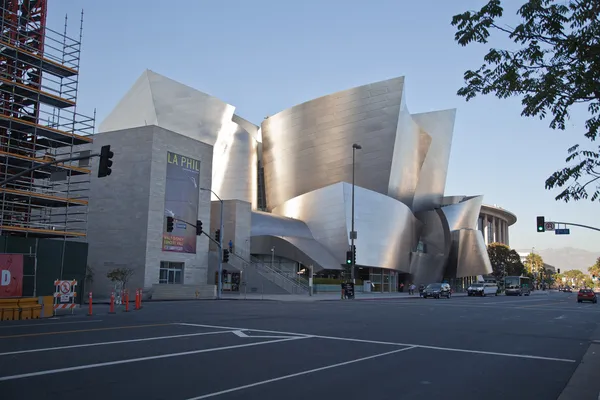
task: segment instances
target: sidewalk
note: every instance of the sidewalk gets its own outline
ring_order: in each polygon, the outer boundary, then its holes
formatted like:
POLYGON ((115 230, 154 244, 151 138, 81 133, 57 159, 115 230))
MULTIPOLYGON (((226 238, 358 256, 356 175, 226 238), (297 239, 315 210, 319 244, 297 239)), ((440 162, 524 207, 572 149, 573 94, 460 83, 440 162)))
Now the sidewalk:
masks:
MULTIPOLYGON (((223 293, 223 299, 232 300, 259 300, 282 301, 310 302, 319 301, 341 301, 341 293, 319 293, 312 296, 307 295, 283 294, 279 295, 275 294, 267 294, 263 295, 254 293, 243 294, 245 293, 235 294, 227 294, 223 293)), ((389 299, 414 300, 420 298, 418 294, 410 295, 406 292, 401 292, 397 293, 356 293, 355 300, 385 300, 389 299)), ((452 297, 461 297, 466 296, 466 293, 454 293, 452 297)))
MULTIPOLYGON (((226 300, 257 300, 280 301, 310 302, 321 301, 341 301, 341 293, 335 293, 318 293, 311 296, 307 295, 289 294, 274 294, 240 293, 238 294, 224 293, 222 298, 226 300)), ((414 300, 420 298, 418 294, 410 295, 406 292, 384 293, 366 293, 358 292, 354 300, 404 300, 414 300)), ((531 293, 532 296, 543 295, 549 295, 549 291, 537 290, 531 293)), ((454 293, 452 297, 466 297, 468 293, 462 292, 460 293, 454 293)), ((503 293, 498 296, 504 296, 503 293)))

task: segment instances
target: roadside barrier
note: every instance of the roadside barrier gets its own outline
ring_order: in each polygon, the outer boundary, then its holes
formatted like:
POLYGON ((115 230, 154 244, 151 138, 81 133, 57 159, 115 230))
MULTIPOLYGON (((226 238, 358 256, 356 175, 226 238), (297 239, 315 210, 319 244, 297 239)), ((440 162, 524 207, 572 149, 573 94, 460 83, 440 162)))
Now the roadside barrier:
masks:
POLYGON ((126 290, 124 296, 125 294, 125 312, 129 312, 129 292, 130 291, 126 290))
POLYGON ((88 308, 88 316, 92 316, 93 314, 93 296, 91 291, 90 290, 88 297, 88 303, 89 301, 88 308))
POLYGON ((115 314, 115 295, 114 291, 111 293, 110 302, 109 314, 115 314))
POLYGON ((41 318, 43 306, 38 298, 15 298, 13 299, 4 299, 0 300, 0 320, 18 320, 37 319, 41 318))

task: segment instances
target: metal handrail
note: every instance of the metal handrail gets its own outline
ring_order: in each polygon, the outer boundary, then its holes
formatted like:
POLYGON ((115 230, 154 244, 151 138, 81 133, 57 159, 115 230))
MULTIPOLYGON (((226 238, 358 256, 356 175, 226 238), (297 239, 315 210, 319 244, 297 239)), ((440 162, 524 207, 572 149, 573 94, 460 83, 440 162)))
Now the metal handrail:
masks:
POLYGON ((252 260, 248 260, 233 251, 232 254, 247 264, 252 266, 260 275, 291 293, 295 294, 300 293, 308 293, 308 285, 305 287, 299 282, 293 280, 282 273, 282 271, 276 269, 258 260, 252 260))
POLYGON ((289 281, 293 284, 298 286, 308 291, 309 287, 308 282, 301 282, 302 278, 290 278, 290 277, 286 275, 286 273, 279 269, 271 265, 265 263, 251 256, 251 260, 255 263, 259 263, 279 274, 289 281))

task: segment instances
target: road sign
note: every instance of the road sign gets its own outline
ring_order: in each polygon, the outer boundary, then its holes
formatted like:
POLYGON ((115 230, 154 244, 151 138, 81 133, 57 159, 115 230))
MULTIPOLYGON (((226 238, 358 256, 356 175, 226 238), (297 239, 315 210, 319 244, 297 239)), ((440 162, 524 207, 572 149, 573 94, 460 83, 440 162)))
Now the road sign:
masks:
POLYGON ((60 292, 64 295, 65 295, 71 292, 71 283, 68 281, 63 281, 59 283, 60 292))
POLYGON ((55 288, 54 299, 54 316, 58 312, 55 310, 70 309, 72 313, 76 305, 75 300, 76 295, 75 288, 77 285, 77 280, 55 280, 54 283, 55 288))
POLYGON ((555 226, 554 222, 545 222, 545 230, 548 231, 553 231, 555 230, 555 226))
POLYGON ((558 235, 569 235, 570 233, 570 229, 566 228, 568 229, 555 229, 555 234, 558 235))

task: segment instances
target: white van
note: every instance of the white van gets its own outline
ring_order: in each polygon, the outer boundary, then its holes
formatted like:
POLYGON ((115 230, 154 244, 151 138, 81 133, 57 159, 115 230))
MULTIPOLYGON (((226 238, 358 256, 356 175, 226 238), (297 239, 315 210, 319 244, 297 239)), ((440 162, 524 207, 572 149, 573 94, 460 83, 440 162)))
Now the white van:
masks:
POLYGON ((498 288, 496 283, 483 282, 479 282, 471 285, 467 290, 468 296, 483 296, 492 295, 497 296, 498 288))

